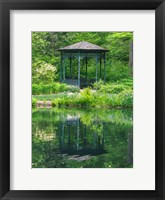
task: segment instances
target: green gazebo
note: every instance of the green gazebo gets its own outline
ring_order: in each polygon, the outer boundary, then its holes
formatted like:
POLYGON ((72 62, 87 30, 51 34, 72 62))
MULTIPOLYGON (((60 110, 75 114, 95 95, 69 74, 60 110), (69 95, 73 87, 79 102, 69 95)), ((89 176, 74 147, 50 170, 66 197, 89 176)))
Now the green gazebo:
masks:
POLYGON ((90 80, 88 80, 88 61, 90 58, 95 59, 95 81, 99 81, 97 80, 102 79, 106 82, 106 53, 109 51, 97 45, 87 42, 83 41, 58 49, 59 50, 61 54, 60 76, 60 81, 68 84, 75 85, 79 87, 83 85, 80 83, 85 81, 85 83, 87 86, 90 80), (72 77, 73 72, 72 68, 73 68, 72 60, 76 58, 77 60, 77 78, 72 77), (81 80, 81 59, 85 65, 85 80, 81 80), (66 77, 66 68, 67 70, 69 66, 69 77, 66 77), (102 61, 103 63, 103 70, 102 67, 102 61))

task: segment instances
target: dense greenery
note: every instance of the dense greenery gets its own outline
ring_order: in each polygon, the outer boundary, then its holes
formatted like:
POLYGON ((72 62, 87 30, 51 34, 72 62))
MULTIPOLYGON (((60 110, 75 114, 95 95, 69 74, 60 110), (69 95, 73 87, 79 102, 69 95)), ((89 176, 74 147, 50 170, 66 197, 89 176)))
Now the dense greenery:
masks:
MULTIPOLYGON (((133 101, 132 67, 130 64, 130 48, 133 38, 133 34, 130 32, 32 32, 32 92, 33 96, 32 105, 35 106, 37 100, 50 100, 53 102, 53 106, 62 107, 60 106, 79 107, 132 107, 133 101), (59 83, 60 75, 60 53, 56 49, 81 41, 87 41, 101 46, 111 51, 107 52, 106 65, 106 84, 102 81, 96 82, 92 85, 88 85, 88 88, 80 92, 80 88, 63 83, 59 83), (59 93, 59 95, 54 95, 59 93)), ((88 66, 88 80, 95 80, 95 59, 89 59, 88 66)), ((72 60, 72 68, 73 75, 77 80, 77 60, 72 60)), ((82 60, 81 78, 85 78, 83 72, 84 64, 84 60, 82 60)), ((69 69, 66 68, 66 78, 69 73, 69 69)))
POLYGON ((55 82, 57 83, 47 84, 33 84, 32 87, 32 93, 33 95, 46 94, 53 94, 67 91, 68 92, 79 92, 80 89, 78 87, 69 85, 62 83, 61 83, 55 82))
MULTIPOLYGON (((133 130, 132 115, 133 101, 132 52, 133 32, 32 32, 32 104, 33 108, 32 113, 32 167, 37 168, 128 168, 133 167, 133 141, 132 128, 133 130), (73 44, 82 41, 86 41, 100 46, 108 50, 106 57, 106 81, 100 80, 95 82, 96 73, 98 73, 98 79, 104 75, 103 64, 103 60, 98 62, 102 64, 102 70, 96 71, 96 62, 95 58, 88 58, 88 69, 87 78, 88 84, 82 84, 80 88, 60 82, 60 54, 57 50, 62 47, 73 44), (39 109, 35 105, 45 107, 50 107, 39 109)), ((65 78, 77 79, 78 72, 77 69, 77 58, 72 58, 72 77, 70 77, 69 65, 69 61, 65 60, 65 78)), ((86 80, 85 69, 85 59, 81 58, 81 65, 80 82, 86 80)))
POLYGON ((78 94, 70 95, 65 95, 60 98, 56 98, 52 103, 53 103, 53 106, 62 107, 62 106, 75 107, 130 107, 131 109, 132 105, 132 98, 133 100, 132 94, 132 90, 128 90, 123 91, 118 94, 111 94, 96 92, 92 92, 88 87, 78 94))
MULTIPOLYGON (((117 83, 108 83, 104 84, 102 81, 94 83, 93 87, 89 88, 89 87, 82 90, 78 94, 79 90, 76 87, 70 86, 63 84, 58 84, 60 85, 64 85, 63 89, 59 91, 61 92, 65 91, 64 89, 68 87, 68 91, 72 91, 69 93, 65 92, 54 95, 55 94, 46 96, 42 95, 33 95, 33 106, 35 106, 36 101, 39 100, 51 100, 54 107, 107 107, 129 107, 131 108, 133 104, 133 84, 131 80, 123 80, 123 82, 117 83)), ((52 90, 53 92, 53 86, 52 88, 50 84, 49 90, 48 94, 50 94, 52 90)), ((44 87, 48 88, 44 84, 43 89, 44 87)), ((36 85, 36 87, 41 87, 38 85, 36 85)), ((54 93, 56 93, 55 90, 54 93)))
POLYGON ((33 124, 32 128, 33 134, 32 142, 33 148, 33 152, 32 157, 33 167, 38 168, 90 168, 119 168, 132 167, 132 159, 133 151, 132 146, 133 142, 132 137, 132 110, 115 110, 93 109, 67 109, 63 108, 61 109, 37 109, 33 110, 33 124), (77 137, 77 127, 79 127, 79 140, 77 137), (64 123, 64 134, 61 128, 64 123), (77 124, 77 120, 79 120, 79 124, 77 124), (67 119, 73 119, 70 121, 67 119))
MULTIPOLYGON (((107 81, 117 81, 121 80, 125 78, 132 78, 132 69, 129 65, 130 61, 130 45, 133 39, 133 33, 129 32, 33 32, 32 35, 32 78, 33 84, 43 83, 44 84, 49 84, 55 81, 59 81, 60 65, 60 55, 57 49, 77 42, 84 41, 90 42, 94 44, 98 45, 106 49, 111 50, 107 54, 107 62, 106 75, 107 81)), ((92 59, 88 64, 88 79, 95 79, 95 59, 92 59)), ((77 76, 77 61, 73 61, 72 66, 73 64, 73 74, 75 70, 75 76, 77 76)), ((70 72, 66 68, 66 75, 70 72)), ((82 67, 84 62, 82 61, 82 67)), ((83 79, 83 72, 82 77, 83 79)))

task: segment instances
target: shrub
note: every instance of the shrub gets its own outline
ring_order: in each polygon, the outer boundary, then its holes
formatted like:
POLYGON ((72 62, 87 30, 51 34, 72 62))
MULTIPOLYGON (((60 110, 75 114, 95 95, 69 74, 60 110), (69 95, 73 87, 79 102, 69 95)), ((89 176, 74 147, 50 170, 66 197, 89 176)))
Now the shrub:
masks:
POLYGON ((124 107, 132 107, 133 105, 133 91, 131 90, 125 90, 119 94, 117 98, 118 98, 118 102, 119 101, 121 106, 124 107))
POLYGON ((103 93, 117 94, 121 92, 126 89, 127 86, 120 84, 105 84, 107 85, 102 85, 99 91, 103 93))
POLYGON ((104 86, 104 84, 103 80, 99 80, 99 81, 94 83, 93 86, 94 89, 99 90, 100 89, 103 84, 104 86))
POLYGON ((37 99, 33 98, 32 99, 32 107, 35 107, 36 105, 37 99))
POLYGON ((68 90, 68 85, 63 83, 61 83, 59 87, 59 92, 63 92, 68 90))
POLYGON ((52 85, 44 85, 40 86, 42 87, 42 94, 51 94, 52 92, 52 85))
POLYGON ((79 92, 80 89, 79 88, 75 86, 71 86, 64 83, 60 83, 56 82, 58 83, 46 84, 47 85, 43 84, 33 84, 32 87, 32 93, 33 95, 46 94, 53 94, 67 91, 70 92, 79 92))
POLYGON ((107 68, 106 75, 107 73, 106 80, 109 81, 118 81, 124 79, 130 79, 132 77, 131 72, 131 68, 127 65, 121 62, 116 62, 114 63, 115 62, 111 63, 112 64, 108 67, 107 68))
POLYGON ((133 89, 133 80, 131 79, 123 79, 119 81, 116 82, 120 84, 121 84, 121 83, 125 85, 126 86, 132 87, 130 88, 133 89))
POLYGON ((41 85, 33 84, 32 87, 32 94, 36 94, 37 95, 42 93, 42 89, 41 85))
POLYGON ((80 90, 80 88, 76 86, 69 86, 68 89, 69 92, 74 92, 72 93, 76 92, 79 92, 80 90))
POLYGON ((38 60, 37 62, 33 62, 32 69, 33 69, 32 72, 33 83, 37 83, 36 84, 40 83, 45 84, 52 83, 56 75, 57 69, 54 65, 51 65, 51 64, 44 61, 38 60))
POLYGON ((52 93, 58 93, 59 92, 60 84, 61 83, 53 83, 52 86, 52 93))

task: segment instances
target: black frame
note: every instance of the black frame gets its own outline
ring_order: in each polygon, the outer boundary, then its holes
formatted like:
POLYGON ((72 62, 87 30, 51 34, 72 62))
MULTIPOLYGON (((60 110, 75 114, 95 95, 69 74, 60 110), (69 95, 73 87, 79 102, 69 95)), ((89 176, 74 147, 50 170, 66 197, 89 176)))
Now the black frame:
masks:
POLYGON ((163 122, 165 111, 165 75, 164 64, 165 60, 164 56, 165 48, 165 4, 164 0, 0 0, 0 195, 1 199, 60 199, 73 199, 71 198, 80 199, 103 199, 107 198, 112 199, 125 199, 129 198, 134 199, 165 199, 165 158, 165 140, 164 136, 165 126, 163 122), (122 10, 126 9, 135 10, 155 10, 156 20, 156 131, 155 129, 156 137, 156 189, 152 191, 81 191, 10 191, 10 116, 10 41, 10 10, 46 10, 58 9, 93 9, 97 10, 102 9, 110 10, 115 9, 122 10))

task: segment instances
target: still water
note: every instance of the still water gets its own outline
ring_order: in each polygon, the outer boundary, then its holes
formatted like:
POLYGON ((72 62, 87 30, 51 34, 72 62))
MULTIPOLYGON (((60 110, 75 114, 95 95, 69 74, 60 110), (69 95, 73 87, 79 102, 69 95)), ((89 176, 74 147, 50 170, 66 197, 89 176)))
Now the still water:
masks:
POLYGON ((68 109, 64 108, 58 109, 50 109, 37 109, 33 110, 32 119, 32 167, 35 168, 129 168, 133 167, 133 135, 132 110, 85 109, 68 109))

